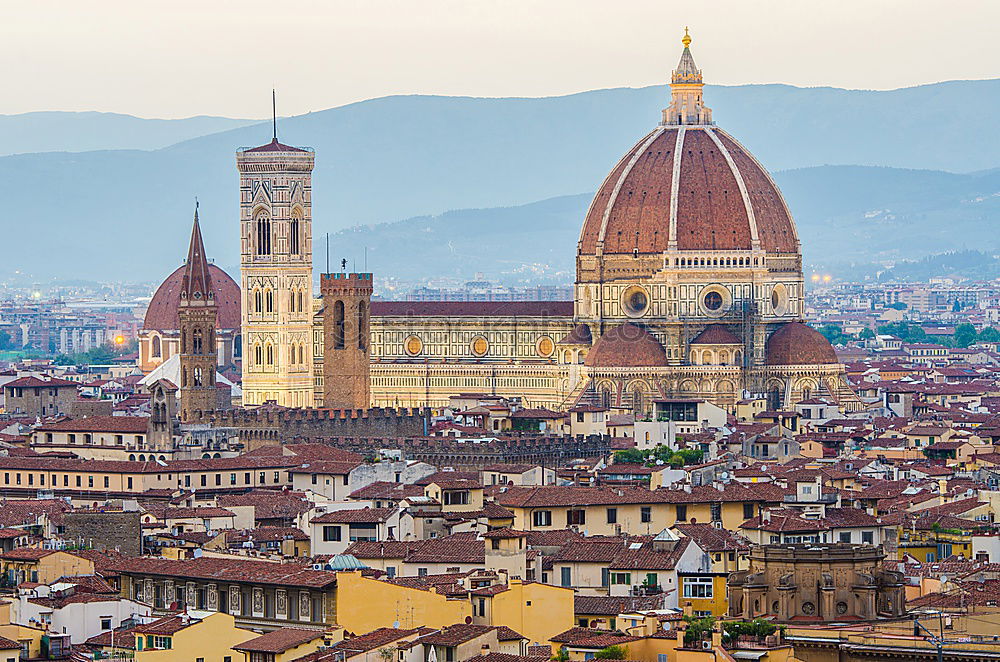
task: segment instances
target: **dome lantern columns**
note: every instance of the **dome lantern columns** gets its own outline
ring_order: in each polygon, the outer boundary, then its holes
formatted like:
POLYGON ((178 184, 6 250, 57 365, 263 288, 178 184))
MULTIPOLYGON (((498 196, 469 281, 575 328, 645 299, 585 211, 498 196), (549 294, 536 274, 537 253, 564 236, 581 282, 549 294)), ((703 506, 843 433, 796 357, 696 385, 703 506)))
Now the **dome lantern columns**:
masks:
POLYGON ((662 113, 662 125, 672 126, 679 125, 712 125, 712 111, 703 103, 703 81, 702 72, 697 67, 689 48, 691 40, 686 27, 682 41, 684 48, 679 62, 671 77, 671 104, 662 113))

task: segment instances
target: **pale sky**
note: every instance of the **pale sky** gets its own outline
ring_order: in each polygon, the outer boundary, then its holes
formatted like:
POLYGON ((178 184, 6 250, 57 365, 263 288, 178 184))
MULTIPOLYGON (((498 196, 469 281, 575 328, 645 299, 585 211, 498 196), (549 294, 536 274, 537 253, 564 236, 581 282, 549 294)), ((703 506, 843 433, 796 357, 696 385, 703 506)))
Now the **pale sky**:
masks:
POLYGON ((270 88, 277 87, 280 115, 301 114, 378 96, 413 93, 484 96, 549 96, 607 87, 636 87, 664 83, 678 58, 684 25, 690 26, 695 59, 710 84, 783 83, 796 85, 888 89, 953 79, 1000 77, 1000 51, 994 30, 1000 23, 1000 0, 684 0, 384 0, 170 0, 35 0, 5 3, 0 20, 0 59, 3 75, 0 115, 40 110, 98 110, 167 118, 206 115, 259 118, 270 115, 270 88))

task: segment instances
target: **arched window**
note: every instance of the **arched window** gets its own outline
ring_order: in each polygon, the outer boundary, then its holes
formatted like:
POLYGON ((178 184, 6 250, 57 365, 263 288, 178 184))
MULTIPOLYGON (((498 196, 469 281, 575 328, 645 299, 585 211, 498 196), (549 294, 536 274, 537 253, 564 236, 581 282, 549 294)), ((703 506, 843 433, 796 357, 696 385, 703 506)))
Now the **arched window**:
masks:
POLYGON ((298 304, 298 312, 304 312, 304 294, 302 290, 299 290, 297 294, 298 304))
POLYGON ((296 255, 300 255, 300 221, 298 217, 293 217, 289 225, 289 249, 291 254, 296 255))
POLYGON ((271 255, 271 220, 265 215, 257 217, 256 224, 256 254, 259 256, 267 256, 271 255))
POLYGON ((192 353, 201 355, 203 352, 203 331, 199 328, 195 328, 192 333, 192 353))
POLYGON ((297 312, 296 292, 292 290, 289 294, 289 312, 297 312))
POLYGON ((193 370, 193 374, 194 386, 197 387, 203 386, 203 371, 201 367, 195 367, 193 370))
POLYGON ((266 361, 267 365, 274 365, 274 352, 272 344, 268 344, 265 351, 266 357, 266 361))
POLYGON ((299 344, 298 349, 298 359, 300 364, 305 364, 305 359, 304 344, 299 344))
POLYGON ((366 348, 368 340, 367 311, 366 303, 362 300, 358 305, 358 318, 357 322, 358 328, 358 348, 362 350, 366 348))
POLYGON ((254 312, 258 313, 262 312, 263 308, 263 299, 262 292, 258 289, 254 291, 254 312))
POLYGON ((186 387, 187 385, 187 369, 186 367, 181 369, 181 385, 182 387, 186 387))
POLYGON ((261 345, 257 344, 254 347, 254 352, 255 364, 259 366, 263 364, 263 354, 261 345))
POLYGON ((274 311, 274 298, 273 293, 270 289, 266 289, 264 293, 265 312, 270 313, 274 311))
POLYGON ((343 300, 337 300, 334 305, 333 341, 335 349, 343 349, 345 345, 344 332, 345 334, 345 308, 343 300))
POLYGON ((156 358, 160 358, 162 355, 162 347, 161 340, 159 336, 153 336, 151 344, 151 357, 156 358))

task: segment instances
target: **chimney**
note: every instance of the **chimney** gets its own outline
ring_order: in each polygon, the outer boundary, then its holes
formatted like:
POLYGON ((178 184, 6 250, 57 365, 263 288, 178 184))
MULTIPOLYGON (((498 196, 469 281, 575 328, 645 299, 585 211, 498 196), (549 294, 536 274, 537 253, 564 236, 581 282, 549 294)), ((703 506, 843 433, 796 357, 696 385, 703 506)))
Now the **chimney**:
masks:
POLYGON ((484 657, 488 656, 490 653, 490 647, 489 645, 484 643, 481 647, 480 655, 484 657))
POLYGON ((691 601, 686 601, 683 606, 683 615, 686 617, 693 617, 693 606, 691 601))
POLYGON ((947 494, 947 480, 943 478, 938 480, 938 490, 939 494, 943 499, 947 494))
POLYGON ((762 523, 767 524, 771 523, 771 513, 769 509, 765 509, 761 514, 762 523))

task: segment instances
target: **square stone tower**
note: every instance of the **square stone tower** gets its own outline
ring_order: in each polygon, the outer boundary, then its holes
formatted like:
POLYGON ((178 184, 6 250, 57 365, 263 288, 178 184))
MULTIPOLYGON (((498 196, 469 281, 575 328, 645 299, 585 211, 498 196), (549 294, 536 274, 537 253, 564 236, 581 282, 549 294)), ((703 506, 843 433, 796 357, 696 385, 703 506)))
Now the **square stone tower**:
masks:
POLYGON ((271 400, 282 406, 304 407, 313 405, 311 330, 312 305, 311 176, 314 165, 313 151, 281 144, 275 136, 271 143, 258 147, 238 150, 236 157, 240 180, 241 269, 243 368, 243 404, 258 405, 271 400))
POLYGON ((322 317, 323 323, 323 407, 336 409, 367 409, 370 405, 370 302, 373 286, 371 273, 330 273, 321 275, 321 292, 323 303, 322 317))

